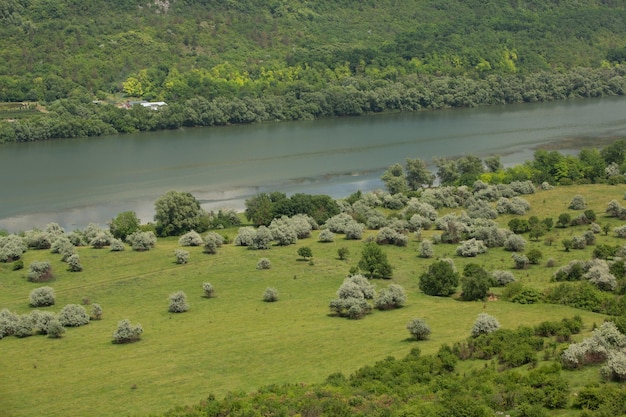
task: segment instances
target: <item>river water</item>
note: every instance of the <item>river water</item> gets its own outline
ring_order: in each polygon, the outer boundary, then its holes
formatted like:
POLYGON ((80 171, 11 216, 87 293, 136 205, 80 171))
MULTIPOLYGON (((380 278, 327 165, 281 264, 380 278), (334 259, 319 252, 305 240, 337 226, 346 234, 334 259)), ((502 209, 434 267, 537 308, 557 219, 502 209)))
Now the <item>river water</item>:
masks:
POLYGON ((151 220, 154 214, 154 201, 168 190, 189 191, 202 201, 206 209, 228 208, 243 209, 245 198, 266 191, 300 192, 344 197, 357 190, 366 191, 382 187, 379 177, 387 166, 417 156, 431 163, 433 157, 452 157, 471 153, 481 157, 499 153, 506 166, 532 159, 534 149, 542 148, 573 152, 585 146, 602 146, 619 136, 626 136, 626 96, 573 101, 392 114, 383 114, 360 117, 208 128, 200 128, 83 139, 72 139, 0 146, 0 228, 13 232, 43 226, 54 220, 70 231, 93 222, 104 225, 119 212, 133 209, 144 222, 151 220))

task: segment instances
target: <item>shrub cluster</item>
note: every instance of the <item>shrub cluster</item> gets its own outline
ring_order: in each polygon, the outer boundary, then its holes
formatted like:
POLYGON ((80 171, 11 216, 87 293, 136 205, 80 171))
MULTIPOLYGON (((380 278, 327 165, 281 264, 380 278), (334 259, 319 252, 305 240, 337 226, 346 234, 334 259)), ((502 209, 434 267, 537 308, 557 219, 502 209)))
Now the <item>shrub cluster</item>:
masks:
POLYGON ((121 344, 132 343, 140 340, 143 330, 142 326, 140 324, 132 325, 128 319, 124 319, 119 322, 117 328, 113 334, 112 339, 113 344, 121 344))
POLYGON ((54 289, 48 286, 33 289, 30 293, 29 298, 30 305, 34 307, 41 307, 50 306, 55 304, 55 293, 54 289))
POLYGON ((399 308, 404 306, 406 302, 406 295, 403 287, 397 284, 391 284, 388 288, 380 290, 376 298, 375 303, 375 307, 379 310, 387 310, 399 308))
POLYGON ((428 339, 428 338, 431 333, 431 328, 427 324, 424 319, 420 318, 416 318, 407 323, 407 329, 411 335, 413 337, 418 340, 424 340, 428 339))
POLYGON ((337 297, 330 302, 329 306, 332 313, 341 317, 346 317, 352 319, 361 319, 373 309, 368 300, 374 299, 375 295, 375 289, 363 275, 353 275, 346 278, 340 287, 337 292, 337 297))
POLYGON ((77 327, 88 324, 90 320, 90 318, 83 306, 75 304, 68 304, 59 312, 58 317, 59 322, 65 327, 77 327))
POLYGON ((189 305, 187 302, 187 298, 186 294, 182 291, 177 291, 177 292, 170 294, 169 298, 170 302, 169 306, 168 311, 174 313, 180 313, 188 311, 189 305))

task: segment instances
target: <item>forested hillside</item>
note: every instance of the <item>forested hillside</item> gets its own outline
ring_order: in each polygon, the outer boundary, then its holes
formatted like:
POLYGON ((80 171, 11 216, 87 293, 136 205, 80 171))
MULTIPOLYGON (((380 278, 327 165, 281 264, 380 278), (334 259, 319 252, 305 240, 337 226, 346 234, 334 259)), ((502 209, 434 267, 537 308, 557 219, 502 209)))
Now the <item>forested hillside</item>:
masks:
POLYGON ((241 1, 157 0, 100 1, 3 0, 0 4, 0 101, 52 103, 70 98, 77 102, 50 108, 48 114, 10 111, 10 118, 30 120, 0 127, 0 141, 20 141, 178 127, 185 125, 210 125, 359 114, 387 110, 406 110, 583 97, 624 93, 624 70, 618 65, 626 60, 626 7, 622 1, 608 0, 523 1, 453 0, 360 1, 248 0, 241 1), (175 105, 162 115, 129 114, 94 108, 92 99, 113 102, 130 99, 163 100, 175 105), (77 115, 76 121, 61 123, 54 115, 67 119, 77 115))

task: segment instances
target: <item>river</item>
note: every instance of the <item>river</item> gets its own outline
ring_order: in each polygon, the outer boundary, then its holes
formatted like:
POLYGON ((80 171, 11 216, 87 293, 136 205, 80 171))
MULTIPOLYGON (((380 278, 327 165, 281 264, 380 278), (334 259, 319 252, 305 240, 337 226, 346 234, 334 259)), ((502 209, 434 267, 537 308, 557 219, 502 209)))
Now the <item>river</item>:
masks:
POLYGON ((190 191, 201 201, 206 209, 226 208, 243 209, 245 198, 260 192, 279 190, 288 193, 328 194, 338 199, 357 190, 366 191, 382 187, 379 177, 387 166, 417 156, 431 163, 433 157, 452 157, 470 153, 482 157, 499 153, 506 166, 532 159, 533 150, 544 147, 572 153, 584 146, 602 146, 619 136, 626 136, 626 96, 572 101, 405 113, 381 114, 359 117, 207 128, 199 128, 82 139, 70 139, 0 146, 0 228, 13 232, 44 226, 54 220, 70 231, 93 222, 104 225, 119 212, 133 209, 144 222, 152 220, 155 200, 169 190, 190 191))

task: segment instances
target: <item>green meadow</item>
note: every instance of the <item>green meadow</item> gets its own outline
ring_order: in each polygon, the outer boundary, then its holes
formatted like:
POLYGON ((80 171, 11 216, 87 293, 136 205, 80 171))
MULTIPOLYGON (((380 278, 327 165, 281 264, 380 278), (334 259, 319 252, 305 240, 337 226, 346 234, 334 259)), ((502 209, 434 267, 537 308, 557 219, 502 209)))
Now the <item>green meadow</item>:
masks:
MULTIPOLYGON (((146 252, 112 252, 107 249, 77 248, 84 270, 78 273, 70 273, 58 254, 30 249, 24 256, 24 265, 36 260, 49 260, 53 265, 54 279, 44 284, 26 281, 26 269, 13 271, 11 264, 0 264, 0 307, 19 313, 29 313, 28 296, 32 289, 47 284, 56 290, 56 305, 42 309, 57 312, 68 303, 82 304, 97 303, 103 307, 103 318, 80 328, 69 328, 61 340, 37 336, 22 339, 10 337, 0 340, 0 414, 9 417, 42 415, 51 416, 86 415, 111 416, 160 414, 177 405, 197 403, 211 394, 221 397, 230 391, 252 391, 264 385, 282 383, 310 384, 323 381, 330 373, 341 372, 348 375, 361 367, 389 356, 402 357, 417 345, 425 355, 436 352, 440 346, 467 338, 478 314, 484 311, 496 317, 504 329, 580 315, 586 327, 577 340, 589 334, 594 323, 601 324, 605 316, 562 306, 546 304, 519 305, 503 301, 463 302, 454 297, 445 298, 425 296, 418 288, 419 277, 437 257, 451 257, 460 271, 467 263, 476 263, 489 270, 500 269, 512 270, 517 280, 541 290, 548 287, 555 269, 574 259, 591 259, 593 247, 565 252, 560 240, 584 233, 586 225, 549 231, 556 239, 553 245, 528 240, 527 250, 537 247, 543 254, 542 263, 523 270, 514 270, 510 252, 497 247, 473 259, 455 256, 456 245, 435 245, 435 259, 418 258, 419 239, 412 235, 406 247, 383 246, 394 271, 392 280, 373 280, 379 290, 394 282, 404 287, 407 295, 407 306, 393 311, 376 311, 359 321, 330 316, 328 305, 351 267, 357 264, 365 240, 377 231, 367 231, 362 241, 347 241, 339 234, 333 243, 317 242, 318 231, 294 245, 257 251, 227 243, 214 255, 203 254, 201 247, 189 248, 189 264, 175 264, 174 250, 180 248, 177 238, 160 238, 155 248, 146 252), (126 345, 111 344, 112 333, 123 318, 142 325, 144 330, 141 341, 126 345), (432 329, 430 340, 419 342, 411 340, 405 326, 410 319, 423 317, 432 329), (168 295, 180 289, 187 294, 190 311, 178 314, 168 313, 168 295), (279 302, 266 303, 261 299, 267 286, 278 289, 279 302), (312 248, 312 261, 301 260, 296 252, 301 245, 312 248), (203 298, 202 284, 209 281, 215 289, 215 298, 203 298), (256 270, 256 264, 261 257, 270 258, 272 269, 256 270), (346 246, 351 253, 346 261, 338 260, 337 249, 346 246), (544 266, 548 258, 556 260, 556 267, 544 266)), ((626 185, 569 185, 523 197, 532 207, 526 216, 558 218, 560 213, 580 214, 566 208, 574 195, 581 194, 598 216, 597 222, 615 227, 624 222, 603 216, 609 200, 623 201, 626 185)), ((624 242, 612 233, 598 235, 597 243, 623 246, 624 242)), ((219 232, 234 239, 238 229, 226 229, 219 232)), ((583 372, 580 378, 597 377, 597 369, 583 372)), ((501 216, 497 220, 504 228, 512 216, 501 216)), ((428 239, 436 230, 423 231, 421 239, 428 239)))

